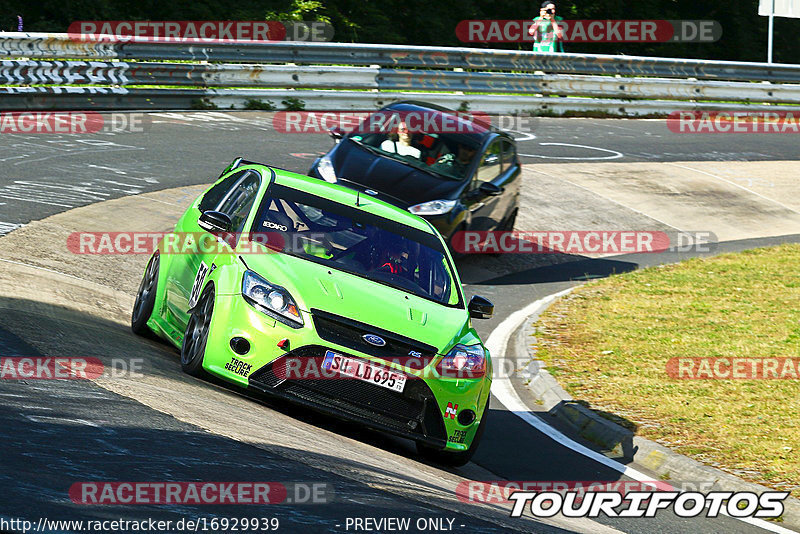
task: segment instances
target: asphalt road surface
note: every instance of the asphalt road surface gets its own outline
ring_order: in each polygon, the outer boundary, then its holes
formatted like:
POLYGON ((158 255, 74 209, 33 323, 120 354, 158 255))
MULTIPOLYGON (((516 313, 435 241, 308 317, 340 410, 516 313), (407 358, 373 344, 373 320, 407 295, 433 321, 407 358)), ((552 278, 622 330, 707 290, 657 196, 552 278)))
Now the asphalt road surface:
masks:
MULTIPOLYGON (((668 510, 653 519, 601 519, 591 522, 557 525, 531 521, 516 523, 503 520, 508 511, 455 506, 437 495, 407 493, 403 485, 437 479, 580 481, 621 479, 620 474, 542 434, 494 400, 484 439, 471 465, 450 471, 415 460, 410 443, 321 418, 292 407, 244 399, 244 405, 266 417, 277 417, 303 440, 332 440, 329 450, 301 455, 292 446, 258 446, 224 429, 216 433, 172 416, 146 402, 81 381, 1 381, 0 386, 2 453, 0 518, 55 519, 123 518, 278 517, 285 532, 346 532, 347 517, 442 519, 456 532, 538 532, 599 531, 602 525, 621 532, 765 532, 759 528, 735 519, 680 519, 668 510), (278 480, 328 484, 334 496, 329 504, 284 504, 250 510, 246 507, 138 506, 81 507, 71 502, 65 492, 75 480, 278 480)), ((128 195, 210 182, 237 155, 300 172, 332 145, 328 136, 274 133, 267 113, 148 113, 144 132, 78 136, 0 135, 0 233, 69 209, 128 195)), ((798 153, 791 135, 676 135, 660 120, 539 119, 517 134, 524 163, 559 163, 584 162, 797 160, 798 153)), ((635 269, 644 264, 676 261, 691 254, 668 253, 597 259, 574 258, 557 264, 506 264, 491 258, 471 259, 464 265, 467 295, 484 294, 496 303, 496 318, 476 324, 484 340, 504 317, 533 301, 591 277, 635 269)), ((196 383, 181 375, 175 352, 160 344, 142 341, 112 325, 98 324, 67 310, 47 313, 53 321, 28 326, 37 336, 52 335, 56 347, 63 330, 87 328, 86 337, 152 355, 154 372, 192 388, 193 396, 183 396, 176 402, 211 406, 217 397, 239 407, 242 397, 222 384, 196 383)), ((40 351, 8 329, 0 330, 0 350, 3 356, 38 355, 40 351)), ((714 250, 739 250, 798 237, 782 239, 748 240, 721 244, 714 250)), ((19 309, 19 303, 1 302, 0 309, 19 309)), ((234 429, 242 420, 226 422, 234 429)), ((62 354, 71 353, 65 341, 62 354)))
MULTIPOLYGON (((66 209, 121 196, 180 186, 207 183, 237 156, 305 173, 313 160, 332 146, 332 140, 325 134, 280 134, 271 127, 271 113, 247 112, 165 112, 144 114, 141 133, 101 133, 88 135, 4 134, 0 137, 0 234, 16 225, 39 219, 66 209)), ((670 131, 664 120, 639 120, 531 118, 513 123, 523 163, 558 163, 597 162, 798 160, 800 156, 794 136, 771 134, 677 134, 670 131)))

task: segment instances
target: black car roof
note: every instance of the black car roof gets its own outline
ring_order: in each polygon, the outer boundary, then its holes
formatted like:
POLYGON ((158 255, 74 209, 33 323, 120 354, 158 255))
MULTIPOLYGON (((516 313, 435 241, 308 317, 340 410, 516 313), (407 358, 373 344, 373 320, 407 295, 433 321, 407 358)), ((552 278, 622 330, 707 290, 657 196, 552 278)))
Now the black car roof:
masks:
MULTIPOLYGON (((462 112, 450 109, 439 105, 413 100, 405 100, 392 103, 380 109, 383 110, 395 110, 411 108, 417 110, 432 110, 454 115, 461 116, 469 114, 468 111, 462 112)), ((486 130, 481 137, 485 137, 493 133, 506 137, 513 140, 512 136, 506 132, 496 127, 489 122, 482 120, 478 117, 473 116, 472 121, 486 130)))

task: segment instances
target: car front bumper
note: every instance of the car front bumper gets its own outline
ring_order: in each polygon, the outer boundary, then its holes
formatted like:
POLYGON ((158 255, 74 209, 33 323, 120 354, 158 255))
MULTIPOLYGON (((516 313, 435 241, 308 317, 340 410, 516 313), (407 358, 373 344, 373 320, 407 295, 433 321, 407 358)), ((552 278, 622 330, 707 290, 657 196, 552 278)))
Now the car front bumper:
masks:
POLYGON ((232 295, 217 295, 203 366, 208 372, 246 388, 292 401, 339 418, 360 423, 375 429, 424 443, 437 448, 458 451, 466 450, 472 441, 480 423, 491 383, 490 377, 462 379, 441 376, 435 370, 438 356, 422 369, 410 369, 363 352, 323 339, 315 327, 315 315, 303 311, 304 326, 295 329, 270 317, 248 304, 241 295, 232 295), (299 358, 310 369, 321 369, 321 362, 328 350, 344 356, 359 358, 406 375, 406 387, 401 394, 362 380, 337 376, 333 378, 311 373, 306 376, 291 376, 275 371, 289 358, 299 358), (237 337, 247 339, 251 349, 245 354, 239 354, 231 347, 231 339, 237 337), (470 409, 477 415, 470 425, 461 425, 457 413, 470 409), (278 341, 289 340, 284 349, 278 347, 278 341))

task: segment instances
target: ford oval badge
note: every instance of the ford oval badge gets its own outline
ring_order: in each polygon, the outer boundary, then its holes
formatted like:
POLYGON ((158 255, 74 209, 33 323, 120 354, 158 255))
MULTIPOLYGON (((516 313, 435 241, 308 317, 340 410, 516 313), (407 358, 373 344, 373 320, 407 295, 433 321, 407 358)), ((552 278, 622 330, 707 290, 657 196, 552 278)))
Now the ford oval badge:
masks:
POLYGON ((386 344, 385 340, 379 336, 372 334, 366 334, 362 336, 363 340, 372 345, 380 347, 385 346, 386 344))

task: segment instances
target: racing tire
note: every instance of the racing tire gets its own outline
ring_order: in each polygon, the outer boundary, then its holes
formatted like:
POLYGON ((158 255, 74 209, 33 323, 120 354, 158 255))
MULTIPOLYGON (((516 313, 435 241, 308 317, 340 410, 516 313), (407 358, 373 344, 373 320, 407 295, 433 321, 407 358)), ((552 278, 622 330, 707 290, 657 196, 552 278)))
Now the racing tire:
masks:
POLYGON ((419 455, 423 458, 442 465, 452 467, 460 467, 465 465, 470 461, 477 450, 485 429, 485 425, 489 410, 489 400, 487 397, 487 402, 478 428, 470 446, 466 451, 452 452, 444 450, 435 449, 427 445, 417 442, 417 450, 419 455))
POLYGON ((131 315, 131 329, 135 335, 154 338, 157 337, 147 325, 155 306, 157 288, 160 266, 160 257, 157 251, 151 258, 148 264, 139 287, 131 315))
POLYGON ((214 305, 214 286, 210 283, 201 295, 189 318, 181 347, 181 367, 184 372, 192 376, 200 378, 208 375, 203 367, 203 361, 208 338, 214 305))

